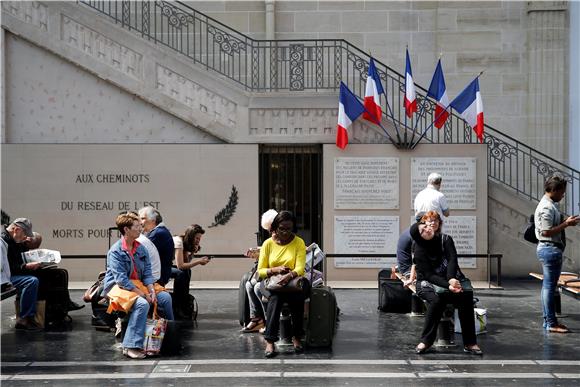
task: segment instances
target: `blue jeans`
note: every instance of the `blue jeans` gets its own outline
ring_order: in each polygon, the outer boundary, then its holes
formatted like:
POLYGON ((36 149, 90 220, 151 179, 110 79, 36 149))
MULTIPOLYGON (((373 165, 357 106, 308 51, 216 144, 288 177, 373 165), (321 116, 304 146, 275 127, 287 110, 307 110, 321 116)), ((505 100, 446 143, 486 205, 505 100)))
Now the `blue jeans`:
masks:
POLYGON ((39 281, 37 277, 26 275, 12 275, 10 281, 18 290, 20 302, 20 318, 33 317, 36 313, 36 306, 39 281))
MULTIPOLYGON (((144 345, 144 339, 147 316, 150 306, 146 299, 142 297, 138 297, 131 310, 129 319, 122 345, 125 348, 139 348, 143 349, 144 345)), ((161 292, 157 294, 157 301, 160 314, 169 320, 174 320, 171 297, 167 292, 161 292)))
POLYGON ((562 268, 562 250, 559 248, 553 245, 540 242, 537 248, 537 255, 539 260, 542 264, 543 270, 543 278, 541 294, 541 299, 543 311, 544 324, 543 325, 546 330, 558 324, 555 312, 555 305, 554 296, 557 289, 557 282, 560 276, 562 268))
POLYGON ((250 309, 250 318, 258 318, 265 319, 265 311, 264 306, 261 299, 262 296, 260 288, 261 283, 258 282, 254 285, 252 285, 251 281, 247 281, 245 285, 248 296, 249 303, 250 309))

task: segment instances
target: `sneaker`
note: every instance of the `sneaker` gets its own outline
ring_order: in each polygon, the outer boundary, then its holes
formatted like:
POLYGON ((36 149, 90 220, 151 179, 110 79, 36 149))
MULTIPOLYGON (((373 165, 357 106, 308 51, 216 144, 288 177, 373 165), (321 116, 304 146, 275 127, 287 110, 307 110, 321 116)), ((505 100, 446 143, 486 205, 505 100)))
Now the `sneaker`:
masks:
POLYGON ((552 333, 568 333, 570 332, 568 328, 565 325, 561 324, 557 324, 548 328, 548 331, 552 333))
POLYGON ((67 306, 68 311, 72 311, 79 310, 85 307, 85 305, 83 305, 76 303, 72 301, 70 301, 67 306))

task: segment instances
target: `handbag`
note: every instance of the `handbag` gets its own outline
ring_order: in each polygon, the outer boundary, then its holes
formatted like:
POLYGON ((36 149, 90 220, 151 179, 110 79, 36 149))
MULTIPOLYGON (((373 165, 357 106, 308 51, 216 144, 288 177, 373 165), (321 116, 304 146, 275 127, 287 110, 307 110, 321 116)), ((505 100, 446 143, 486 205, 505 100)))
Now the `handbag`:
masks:
POLYGON ((288 284, 283 285, 279 282, 282 280, 283 274, 278 274, 272 276, 265 279, 265 287, 268 291, 281 292, 299 292, 303 290, 304 284, 304 277, 300 276, 294 278, 286 283, 288 284))
POLYGON ((83 300, 87 303, 92 302, 95 296, 99 297, 103 289, 103 283, 106 272, 104 271, 99 273, 97 281, 86 290, 83 296, 83 300))
POLYGON ((167 330, 167 322, 164 318, 160 318, 157 312, 157 302, 155 302, 152 317, 151 319, 147 319, 145 332, 144 351, 148 356, 157 355, 160 353, 164 337, 167 330))
POLYGON ((529 220, 526 225, 525 228, 523 235, 524 240, 534 244, 538 244, 538 240, 535 233, 535 227, 534 214, 531 214, 529 220))

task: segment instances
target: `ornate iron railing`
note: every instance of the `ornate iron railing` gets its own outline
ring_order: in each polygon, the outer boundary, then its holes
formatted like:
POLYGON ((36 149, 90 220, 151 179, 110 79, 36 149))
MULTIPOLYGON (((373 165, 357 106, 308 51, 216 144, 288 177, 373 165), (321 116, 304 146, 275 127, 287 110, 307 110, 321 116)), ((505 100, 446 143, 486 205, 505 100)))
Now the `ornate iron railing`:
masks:
MULTIPOLYGON (((156 1, 109 1, 77 0, 82 3, 110 17, 117 23, 149 40, 172 49, 189 58, 193 64, 219 74, 248 91, 257 92, 289 92, 320 91, 336 92, 342 80, 358 96, 364 95, 369 59, 369 55, 342 39, 294 40, 255 40, 180 2, 156 1)), ((488 147, 488 169, 489 179, 503 184, 520 194, 532 200, 539 200, 543 194, 543 180, 553 172, 559 172, 570 182, 563 206, 569 214, 580 213, 580 172, 486 125, 483 139, 488 147)), ((388 117, 391 133, 394 138, 393 127, 401 132, 394 145, 407 146, 418 138, 434 119, 434 102, 426 97, 426 89, 417 86, 418 105, 425 103, 425 114, 418 118, 418 122, 407 122, 403 108, 404 76, 381 62, 375 61, 387 94, 383 101, 383 111, 388 112, 388 105, 393 111, 388 117)), ((464 120, 452 112, 444 127, 439 130, 430 128, 423 139, 431 143, 460 144, 477 142, 474 133, 464 120)))

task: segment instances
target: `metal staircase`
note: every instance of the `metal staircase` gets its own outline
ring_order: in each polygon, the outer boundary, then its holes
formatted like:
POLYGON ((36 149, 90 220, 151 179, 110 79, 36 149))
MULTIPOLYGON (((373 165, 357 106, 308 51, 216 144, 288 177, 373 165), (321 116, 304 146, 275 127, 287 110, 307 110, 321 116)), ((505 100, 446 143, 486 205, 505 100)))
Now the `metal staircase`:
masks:
MULTIPOLYGON (((118 24, 152 42, 168 47, 189 59, 192 65, 218 74, 243 90, 254 93, 337 91, 342 80, 352 91, 360 97, 364 92, 370 56, 343 39, 289 40, 255 40, 180 2, 154 1, 100 1, 78 0, 81 5, 90 7, 112 19, 118 24)), ((530 147, 486 124, 484 138, 488 151, 488 178, 523 197, 537 201, 542 197, 545 178, 556 171, 560 173, 570 182, 562 207, 569 214, 580 213, 580 172, 530 147)), ((395 70, 375 60, 376 66, 385 87, 387 98, 383 98, 383 111, 387 112, 387 102, 393 110, 392 115, 384 118, 403 130, 403 134, 417 139, 434 118, 435 104, 426 95, 427 90, 417 85, 418 105, 425 103, 426 111, 417 124, 406 121, 403 108, 404 76, 395 70)), ((430 128, 422 141, 438 144, 461 144, 477 142, 474 132, 459 116, 452 112, 445 126, 439 130, 430 128)))

